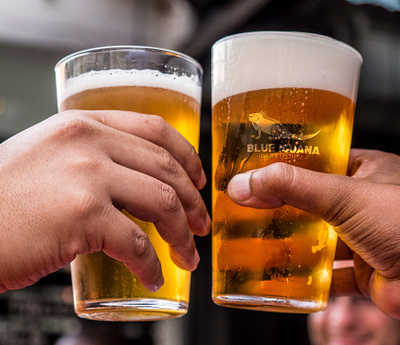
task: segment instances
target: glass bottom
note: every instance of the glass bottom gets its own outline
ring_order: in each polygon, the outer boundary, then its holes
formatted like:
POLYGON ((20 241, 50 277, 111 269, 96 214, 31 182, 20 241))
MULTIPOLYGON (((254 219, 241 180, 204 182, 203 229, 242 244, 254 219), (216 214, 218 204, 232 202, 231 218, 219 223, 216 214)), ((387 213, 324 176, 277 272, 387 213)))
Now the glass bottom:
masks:
POLYGON ((79 317, 93 320, 106 321, 153 321, 180 317, 186 314, 188 309, 188 304, 182 302, 154 299, 136 299, 134 300, 98 300, 77 302, 75 306, 75 312, 79 317))
POLYGON ((253 296, 241 295, 219 295, 213 297, 213 301, 218 305, 234 308, 255 310, 285 313, 306 313, 322 311, 326 309, 327 302, 315 300, 298 300, 286 298, 253 296))

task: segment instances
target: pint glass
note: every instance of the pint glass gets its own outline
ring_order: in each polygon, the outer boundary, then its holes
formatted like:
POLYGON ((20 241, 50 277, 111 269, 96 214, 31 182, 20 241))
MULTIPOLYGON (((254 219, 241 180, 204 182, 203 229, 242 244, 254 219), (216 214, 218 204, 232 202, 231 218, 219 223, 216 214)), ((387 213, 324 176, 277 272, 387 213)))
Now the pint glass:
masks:
MULTIPOLYGON (((197 150, 199 142, 202 70, 200 65, 190 57, 171 51, 145 47, 124 46, 99 48, 76 53, 61 60, 55 67, 59 111, 71 109, 98 110, 125 110, 161 116, 184 136, 197 150)), ((191 273, 179 268, 171 260, 167 243, 160 237, 153 224, 136 219, 124 212, 146 232, 154 247, 161 262, 165 283, 157 292, 150 292, 141 285, 137 278, 121 263, 100 252, 79 256, 71 264, 75 311, 81 317, 100 320, 123 321, 157 320, 178 317, 184 315, 188 309, 191 273)))
POLYGON ((255 32, 230 36, 215 43, 212 49, 212 112, 213 220, 212 250, 213 258, 213 302, 225 306, 266 311, 299 313, 323 310, 328 300, 337 235, 330 225, 313 215, 289 206, 268 210, 253 209, 239 206, 230 199, 227 193, 227 186, 232 177, 236 174, 263 167, 276 162, 282 162, 317 171, 336 174, 346 174, 360 68, 362 61, 361 56, 352 48, 345 44, 329 38, 313 34, 286 32, 255 32))

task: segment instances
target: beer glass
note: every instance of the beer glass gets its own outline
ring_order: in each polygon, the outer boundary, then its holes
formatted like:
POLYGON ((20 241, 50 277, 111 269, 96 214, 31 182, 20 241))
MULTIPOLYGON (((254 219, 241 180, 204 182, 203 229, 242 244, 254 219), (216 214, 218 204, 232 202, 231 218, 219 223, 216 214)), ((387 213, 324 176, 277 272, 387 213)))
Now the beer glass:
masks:
POLYGON ((291 32, 253 32, 226 37, 215 43, 212 49, 212 163, 213 171, 212 199, 213 231, 212 237, 213 269, 213 302, 224 306, 278 312, 305 313, 323 310, 326 306, 329 293, 337 235, 331 226, 319 218, 295 208, 287 206, 268 210, 253 209, 239 206, 232 201, 227 193, 227 185, 234 175, 269 165, 276 162, 282 162, 317 171, 336 174, 346 174, 359 76, 362 59, 359 53, 344 43, 320 35, 291 32))
MULTIPOLYGON (((202 68, 195 60, 180 53, 147 47, 131 46, 97 48, 76 53, 62 59, 55 67, 58 105, 59 111, 71 109, 98 110, 125 110, 161 116, 184 136, 197 150, 199 144, 202 68)), ((182 316, 187 312, 189 300, 191 273, 177 267, 170 258, 167 243, 160 237, 153 224, 138 220, 123 211, 146 232, 154 247, 161 262, 165 283, 157 292, 150 292, 142 286, 136 277, 121 263, 100 252, 79 256, 71 263, 71 270, 75 310, 79 317, 99 320, 124 321, 158 320, 182 316)))

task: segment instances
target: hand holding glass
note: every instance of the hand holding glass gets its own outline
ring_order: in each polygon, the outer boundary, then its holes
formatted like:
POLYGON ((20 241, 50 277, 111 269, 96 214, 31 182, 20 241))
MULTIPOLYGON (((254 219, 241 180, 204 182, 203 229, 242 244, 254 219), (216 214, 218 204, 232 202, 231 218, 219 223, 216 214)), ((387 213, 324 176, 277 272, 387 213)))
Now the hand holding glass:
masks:
MULTIPOLYGON (((56 67, 57 91, 59 110, 77 109, 88 110, 123 110, 161 116, 176 129, 197 149, 199 143, 201 86, 202 70, 199 64, 191 58, 175 52, 143 47, 106 47, 76 53, 61 60, 56 67)), ((152 223, 148 223, 135 219, 125 212, 134 221, 145 231, 155 248, 161 262, 165 283, 157 292, 150 292, 142 286, 137 277, 130 272, 123 263, 110 258, 102 252, 93 253, 77 257, 71 264, 75 309, 79 316, 91 319, 121 321, 156 320, 182 316, 187 312, 189 300, 190 284, 190 272, 178 268, 170 258, 169 246, 160 236, 152 223)))

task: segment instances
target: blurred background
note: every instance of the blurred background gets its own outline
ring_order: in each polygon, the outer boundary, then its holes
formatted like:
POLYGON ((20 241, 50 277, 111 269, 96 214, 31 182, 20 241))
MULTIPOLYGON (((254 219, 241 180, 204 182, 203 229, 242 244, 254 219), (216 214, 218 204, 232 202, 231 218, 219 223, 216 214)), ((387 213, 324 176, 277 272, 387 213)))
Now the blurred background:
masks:
MULTIPOLYGON (((325 34, 343 41, 355 47, 364 57, 354 126, 353 147, 379 149, 400 154, 400 0, 16 0, 10 1, 0 0, 0 141, 5 139, 57 112, 53 67, 61 57, 76 51, 97 46, 138 44, 156 46, 180 51, 189 54, 201 63, 205 71, 202 116, 201 156, 210 181, 211 151, 210 48, 215 41, 227 35, 241 32, 263 30, 281 30, 302 31, 325 34)), ((73 312, 69 273, 66 268, 44 278, 34 286, 0 295, 0 345, 144 344, 165 345, 308 344, 305 315, 292 315, 244 311, 218 307, 211 302, 211 242, 209 237, 196 239, 202 260, 199 269, 193 274, 190 310, 187 316, 176 320, 142 323, 105 323, 78 319, 73 312)), ((210 208, 210 184, 202 193, 210 208)))

